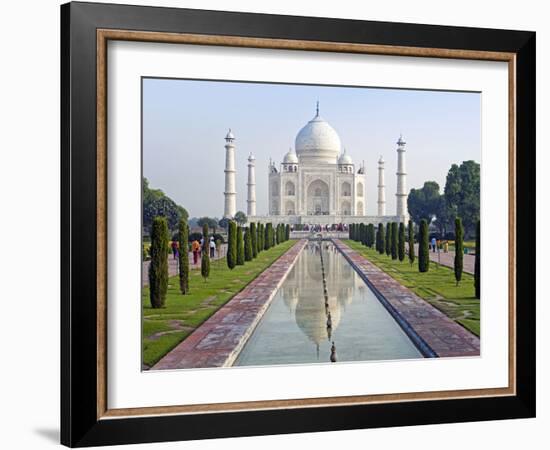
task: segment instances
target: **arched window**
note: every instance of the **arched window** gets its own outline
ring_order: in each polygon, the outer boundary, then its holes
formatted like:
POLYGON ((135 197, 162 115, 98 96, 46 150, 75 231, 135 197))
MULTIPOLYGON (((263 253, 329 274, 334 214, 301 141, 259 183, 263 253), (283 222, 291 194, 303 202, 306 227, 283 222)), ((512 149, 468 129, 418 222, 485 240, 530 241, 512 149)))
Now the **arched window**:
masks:
POLYGON ((341 205, 341 214, 344 215, 350 215, 351 213, 351 207, 350 202, 346 201, 343 201, 341 205))
POLYGON ((364 214, 364 211, 363 202, 358 202, 357 204, 356 215, 361 216, 365 215, 364 214))
POLYGON ((274 181, 271 186, 272 191, 272 195, 277 196, 279 195, 279 184, 275 181, 274 181))
POLYGON ((346 182, 345 181, 342 185, 342 191, 341 195, 346 197, 351 196, 351 187, 350 183, 346 182))
POLYGON ((294 202, 289 200, 285 202, 285 213, 288 215, 294 215, 295 213, 295 211, 294 202))
POLYGON ((288 196, 294 196, 295 194, 295 186, 293 182, 289 181, 287 181, 285 185, 285 194, 288 196))
POLYGON ((359 197, 363 197, 364 195, 364 187, 362 183, 358 183, 357 186, 357 196, 359 197))

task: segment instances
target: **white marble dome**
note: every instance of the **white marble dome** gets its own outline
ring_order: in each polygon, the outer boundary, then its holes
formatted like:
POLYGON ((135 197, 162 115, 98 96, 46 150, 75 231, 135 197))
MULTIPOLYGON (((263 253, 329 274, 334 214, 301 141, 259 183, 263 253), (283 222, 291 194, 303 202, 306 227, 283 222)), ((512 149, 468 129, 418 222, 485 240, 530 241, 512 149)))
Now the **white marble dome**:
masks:
POLYGON ((298 164, 299 161, 297 156, 295 152, 291 149, 285 154, 283 161, 284 164, 298 164))
POLYGON ((332 126, 325 121, 317 112, 316 116, 303 127, 296 136, 295 143, 296 153, 301 162, 313 162, 317 163, 322 162, 335 164, 341 149, 341 144, 339 136, 332 126))
POLYGON ((344 151, 338 160, 338 164, 343 165, 352 165, 353 163, 351 156, 348 155, 346 151, 346 149, 344 149, 344 151))

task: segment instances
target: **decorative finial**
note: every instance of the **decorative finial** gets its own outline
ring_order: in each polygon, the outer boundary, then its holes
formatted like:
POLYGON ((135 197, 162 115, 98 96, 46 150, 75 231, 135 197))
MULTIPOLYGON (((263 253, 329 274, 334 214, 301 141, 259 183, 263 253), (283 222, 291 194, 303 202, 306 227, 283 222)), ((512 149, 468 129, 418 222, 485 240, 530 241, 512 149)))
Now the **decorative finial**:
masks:
POLYGON ((317 100, 316 107, 316 116, 319 116, 319 100, 317 100))
POLYGON ((234 140, 235 140, 235 138, 232 132, 231 128, 229 128, 229 130, 225 138, 226 141, 231 142, 234 140))

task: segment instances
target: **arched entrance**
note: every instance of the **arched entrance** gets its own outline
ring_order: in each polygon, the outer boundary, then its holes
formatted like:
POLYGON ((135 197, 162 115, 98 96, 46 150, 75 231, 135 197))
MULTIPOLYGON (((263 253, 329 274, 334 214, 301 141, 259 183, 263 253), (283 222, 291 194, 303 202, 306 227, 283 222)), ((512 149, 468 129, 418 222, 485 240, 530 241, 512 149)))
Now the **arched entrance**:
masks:
POLYGON ((307 213, 310 215, 328 215, 329 213, 330 203, 329 188, 328 184, 321 180, 315 180, 308 185, 307 196, 307 213))

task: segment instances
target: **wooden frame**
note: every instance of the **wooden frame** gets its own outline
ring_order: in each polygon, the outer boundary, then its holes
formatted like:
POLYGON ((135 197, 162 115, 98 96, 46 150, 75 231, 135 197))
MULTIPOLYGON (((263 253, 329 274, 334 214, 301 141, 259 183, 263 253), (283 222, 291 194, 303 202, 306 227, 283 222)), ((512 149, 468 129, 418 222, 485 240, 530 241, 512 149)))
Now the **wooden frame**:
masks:
POLYGON ((343 20, 81 3, 62 5, 62 168, 62 443, 74 446, 329 430, 534 416, 535 408, 534 251, 523 241, 534 233, 535 47, 535 33, 343 20), (233 403, 195 406, 176 405, 162 408, 108 409, 106 398, 106 203, 106 89, 106 53, 108 40, 124 40, 282 49, 505 61, 509 64, 509 209, 510 284, 509 289, 509 388, 475 390, 233 403), (79 245, 79 258, 74 254, 76 241, 79 245), (281 29, 298 31, 280 33, 281 29))

